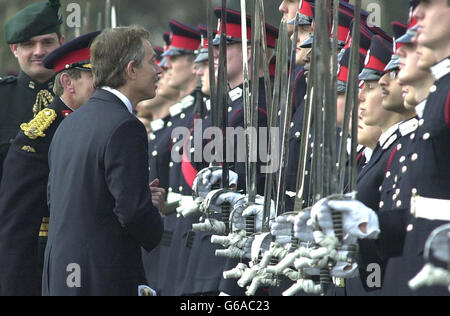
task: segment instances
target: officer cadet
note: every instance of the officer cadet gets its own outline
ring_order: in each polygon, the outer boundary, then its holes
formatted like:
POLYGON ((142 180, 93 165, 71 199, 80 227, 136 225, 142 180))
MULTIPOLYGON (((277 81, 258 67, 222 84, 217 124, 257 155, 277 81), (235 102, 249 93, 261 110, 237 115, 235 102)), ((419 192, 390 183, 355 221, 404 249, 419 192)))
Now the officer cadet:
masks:
MULTIPOLYGON (((357 199, 377 211, 381 198, 379 189, 385 177, 385 173, 392 159, 391 152, 397 145, 402 137, 407 135, 405 127, 415 123, 415 111, 404 108, 401 87, 396 79, 400 63, 397 56, 390 58, 383 58, 383 56, 391 57, 393 51, 383 45, 384 41, 377 35, 372 40, 375 45, 371 45, 367 67, 373 71, 364 71, 360 77, 364 82, 364 86, 360 94, 360 106, 362 119, 366 124, 379 126, 383 132, 368 164, 363 168, 358 177, 357 192, 357 199), (371 85, 378 76, 379 87, 365 87, 371 85), (385 55, 379 50, 383 49, 389 54, 385 55), (378 66, 378 71, 375 71, 378 66)), ((360 243, 360 257, 359 266, 361 279, 352 280, 348 282, 347 291, 349 295, 365 295, 368 289, 365 282, 366 278, 367 265, 378 261, 384 274, 385 261, 377 260, 378 256, 372 252, 374 247, 373 241, 363 240, 360 243), (363 281, 363 289, 358 286, 359 280, 363 281)), ((396 23, 397 38, 406 31, 406 27, 398 28, 396 23)), ((381 293, 379 289, 371 290, 370 295, 377 295, 381 293)))
MULTIPOLYGON (((438 220, 427 220, 426 215, 421 208, 415 207, 415 201, 424 197, 448 200, 450 189, 450 177, 448 165, 449 158, 449 124, 446 120, 445 114, 448 109, 448 57, 450 53, 447 45, 450 40, 447 35, 448 21, 442 18, 450 13, 450 5, 445 0, 433 2, 419 3, 414 11, 414 16, 418 21, 418 28, 419 32, 417 38, 419 43, 433 49, 436 59, 441 61, 431 68, 436 80, 431 89, 422 118, 419 120, 417 130, 410 134, 410 142, 400 158, 398 173, 403 177, 394 179, 396 192, 393 198, 396 207, 378 214, 379 225, 382 232, 378 239, 379 251, 384 257, 390 257, 388 269, 391 268, 397 279, 393 280, 386 275, 385 281, 393 281, 389 287, 385 282, 385 288, 389 288, 389 292, 396 295, 411 295, 415 294, 426 295, 448 295, 447 288, 429 288, 416 292, 411 292, 407 286, 409 280, 416 275, 423 265, 423 251, 425 241, 431 231, 443 222, 438 220), (411 207, 412 217, 410 211, 410 199, 412 195, 411 207), (392 260, 396 256, 402 256, 397 260, 392 260), (409 196, 404 198, 398 196, 409 196)), ((334 203, 333 208, 368 214, 372 211, 365 206, 354 202, 334 203)), ((395 176, 387 172, 386 178, 395 176)))
MULTIPOLYGON (((290 21, 295 18, 297 12, 302 5, 303 0, 283 0, 280 4, 278 11, 283 15, 282 19, 285 21, 290 21)), ((294 31, 294 25, 292 24, 288 24, 287 30, 289 35, 292 35, 294 31)))
MULTIPOLYGON (((423 111, 419 110, 419 121, 417 130, 412 133, 409 142, 400 155, 397 174, 402 176, 397 179, 396 187, 398 192, 392 208, 398 216, 390 218, 389 226, 397 225, 398 231, 387 231, 385 244, 387 245, 387 237, 394 237, 401 242, 395 249, 391 249, 391 256, 403 256, 389 260, 386 279, 390 276, 390 286, 386 289, 390 295, 448 295, 447 289, 435 287, 423 289, 417 292, 412 292, 407 286, 408 281, 423 267, 423 259, 422 254, 426 238, 434 228, 440 225, 443 221, 433 220, 427 220, 425 216, 410 215, 410 209, 420 214, 421 210, 416 208, 413 201, 425 197, 448 200, 450 189, 450 175, 448 166, 449 156, 448 150, 444 149, 449 147, 449 124, 445 116, 448 111, 449 72, 448 59, 450 52, 443 47, 448 47, 449 40, 445 30, 448 26, 448 21, 440 21, 450 10, 449 2, 439 1, 428 3, 416 2, 413 17, 418 20, 416 27, 410 30, 418 29, 417 42, 432 49, 438 63, 431 68, 436 81, 429 89, 429 95, 423 111)), ((404 81, 412 80, 408 72, 417 62, 417 56, 414 56, 414 46, 407 43, 399 50, 399 54, 408 64, 399 72, 404 81), (408 50, 413 57, 408 58, 408 50)), ((416 71, 419 82, 415 85, 426 85, 427 81, 421 72, 416 71)), ((410 32, 409 41, 414 41, 415 34, 410 32)), ((416 107, 422 107, 423 103, 416 107)), ((380 219, 380 225, 384 223, 380 219)), ((447 211, 445 207, 441 210, 447 211)))
MULTIPOLYGON (((244 127, 243 81, 242 44, 241 21, 241 13, 238 11, 227 9, 226 31, 227 59, 227 79, 230 90, 229 95, 228 113, 227 122, 228 127, 244 127)), ((237 180, 237 190, 245 190, 246 186, 245 179, 245 164, 237 159, 243 153, 245 153, 245 148, 240 147, 235 135, 234 138, 234 164, 230 164, 230 170, 234 171, 238 175, 237 180)), ((263 74, 263 69, 259 69, 258 124, 259 127, 267 127, 267 122, 266 104, 265 94, 263 74)), ((219 288, 222 294, 235 295, 244 295, 244 289, 237 286, 235 280, 226 280, 222 279, 219 288)), ((266 24, 267 56, 267 60, 271 59, 278 35, 278 30, 270 25, 266 24)), ((247 15, 247 31, 249 46, 249 74, 252 74, 251 38, 252 34, 251 29, 251 17, 247 15)), ((214 62, 217 68, 219 61, 219 52, 218 47, 222 30, 219 28, 213 43, 214 47, 214 62)), ((257 190, 259 194, 263 194, 264 190, 264 175, 258 172, 257 177, 257 190)), ((238 261, 233 259, 228 259, 225 268, 226 271, 235 267, 238 261)), ((221 8, 217 8, 215 13, 219 20, 222 18, 221 8)), ((249 80, 256 80, 254 77, 249 80)))
POLYGON ((184 277, 184 270, 191 250, 186 246, 191 246, 192 238, 188 233, 191 227, 190 223, 181 219, 177 219, 176 209, 180 204, 182 196, 191 196, 191 190, 184 180, 181 169, 181 158, 177 161, 173 159, 172 154, 182 157, 183 143, 183 135, 172 135, 173 128, 180 127, 191 128, 194 116, 195 95, 194 91, 196 86, 195 75, 195 52, 201 43, 201 35, 199 30, 172 19, 169 24, 172 33, 170 48, 162 55, 166 58, 165 65, 168 70, 168 85, 180 91, 180 101, 170 107, 170 117, 167 122, 167 126, 158 138, 157 143, 158 148, 151 153, 152 159, 157 161, 157 168, 150 167, 151 177, 165 177, 168 189, 167 205, 164 218, 165 230, 160 249, 159 287, 162 295, 166 296, 177 295, 177 291, 181 288, 184 277))
MULTIPOLYGON (((418 62, 417 45, 413 40, 417 36, 417 32, 412 30, 415 24, 413 20, 406 34, 397 40, 397 55, 403 65, 398 75, 399 83, 402 85, 405 102, 405 106, 416 110, 417 114, 417 119, 422 119, 424 107, 429 93, 429 89, 434 82, 434 79, 429 68, 438 61, 433 60, 427 64, 423 70, 418 68, 418 62)), ((403 161, 411 157, 407 155, 408 146, 410 145, 412 137, 418 126, 417 120, 415 124, 411 126, 409 135, 402 137, 391 155, 391 163, 386 173, 386 178, 380 188, 381 195, 380 212, 389 211, 395 209, 399 209, 403 206, 397 201, 403 201, 409 199, 407 192, 403 192, 396 186, 404 175, 401 171, 403 161)), ((385 280, 383 288, 383 294, 388 295, 398 295, 399 292, 408 291, 405 284, 401 284, 401 281, 396 278, 403 272, 397 269, 404 265, 400 263, 405 258, 398 256, 401 251, 401 247, 389 261, 386 270, 385 280)))
POLYGON ((8 76, 0 79, 0 97, 3 101, 0 107, 0 115, 2 119, 0 131, 0 180, 2 176, 2 167, 11 141, 19 131, 19 125, 29 120, 40 111, 42 105, 47 105, 51 103, 53 83, 53 72, 43 66, 42 61, 54 49, 64 43, 64 36, 60 33, 61 16, 57 13, 60 6, 59 1, 52 0, 46 3, 42 2, 34 3, 21 10, 5 23, 5 39, 15 57, 19 60, 20 71, 18 77, 8 76))
MULTIPOLYGON (((171 119, 170 108, 180 100, 180 90, 172 87, 168 83, 168 76, 167 59, 161 55, 162 58, 159 64, 162 69, 160 79, 157 84, 156 98, 143 101, 148 106, 152 113, 153 119, 150 123, 149 146, 149 176, 150 180, 159 178, 159 186, 167 190, 168 186, 169 171, 168 162, 170 151, 170 146, 167 146, 170 142, 171 127, 169 122, 171 119)), ((147 279, 151 288, 160 294, 160 287, 159 283, 160 275, 159 271, 160 265, 160 251, 161 247, 167 247, 167 242, 171 233, 168 233, 166 226, 161 243, 154 249, 150 252, 143 250, 142 253, 143 261, 147 279)), ((165 32, 163 36, 165 43, 164 53, 170 49, 171 37, 170 32, 165 32)))
POLYGON ((12 143, 4 163, 5 171, 0 186, 0 213, 3 219, 0 229, 0 295, 41 295, 41 285, 42 267, 45 245, 48 234, 48 221, 49 211, 47 203, 47 185, 49 169, 48 164, 48 150, 55 131, 64 118, 84 104, 92 95, 94 91, 91 70, 89 44, 100 32, 93 32, 78 37, 54 50, 43 60, 43 64, 56 74, 54 89, 56 96, 53 101, 46 109, 42 109, 34 119, 21 125, 21 130, 12 143))

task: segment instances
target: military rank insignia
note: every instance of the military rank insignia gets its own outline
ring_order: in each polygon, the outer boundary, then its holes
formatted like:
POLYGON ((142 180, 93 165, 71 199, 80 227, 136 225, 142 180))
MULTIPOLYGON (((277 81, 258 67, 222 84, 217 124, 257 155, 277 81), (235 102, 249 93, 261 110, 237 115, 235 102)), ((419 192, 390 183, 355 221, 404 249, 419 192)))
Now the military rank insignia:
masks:
POLYGON ((36 151, 33 147, 25 145, 25 147, 24 145, 21 149, 24 151, 29 152, 36 153, 36 151))
POLYGON ((36 139, 39 137, 46 137, 44 131, 48 129, 57 116, 56 112, 52 109, 47 108, 39 112, 34 119, 33 119, 28 123, 24 123, 20 125, 21 129, 28 138, 32 139, 36 139))

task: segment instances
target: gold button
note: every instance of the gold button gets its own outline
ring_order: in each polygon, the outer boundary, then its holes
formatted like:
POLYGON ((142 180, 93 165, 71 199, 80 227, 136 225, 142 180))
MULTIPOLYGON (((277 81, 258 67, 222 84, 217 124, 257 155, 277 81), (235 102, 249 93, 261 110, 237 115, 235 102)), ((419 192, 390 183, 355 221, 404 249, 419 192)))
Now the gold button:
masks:
POLYGON ((156 150, 152 152, 152 156, 155 157, 159 154, 158 153, 156 150))
POLYGON ((397 150, 401 150, 402 146, 402 144, 398 144, 397 146, 397 150))
POLYGON ((170 193, 174 191, 173 190, 170 186, 168 189, 169 194, 170 193))
POLYGON ((182 113, 180 116, 181 119, 184 119, 186 115, 184 114, 186 113, 182 113))
POLYGON ((183 187, 181 185, 179 188, 180 193, 181 192, 183 191, 183 187))
POLYGON ((428 132, 423 135, 423 140, 428 140, 430 137, 431 136, 430 133, 428 133, 428 132))
POLYGON ((394 178, 394 182, 397 183, 398 182, 398 178, 397 174, 394 178))
POLYGON ((170 168, 172 168, 174 164, 173 162, 170 162, 169 165, 170 168))
POLYGON ((228 112, 231 112, 232 111, 232 107, 230 107, 232 106, 228 107, 228 112))
POLYGON ((379 192, 383 191, 382 190, 382 186, 379 187, 379 192))
POLYGON ((296 138, 300 138, 301 135, 300 132, 296 132, 295 135, 296 138))
POLYGON ((400 163, 403 163, 406 159, 405 155, 404 157, 403 155, 399 160, 400 163))
POLYGON ((412 194, 415 195, 418 193, 417 189, 415 188, 412 189, 412 194))
POLYGON ((389 170, 386 174, 386 178, 389 178, 391 174, 391 173, 389 170))
POLYGON ((412 133, 410 137, 410 138, 412 141, 415 137, 415 133, 412 133))
POLYGON ((424 123, 424 119, 420 119, 418 124, 420 125, 418 126, 422 126, 424 123))
POLYGON ((396 195, 399 195, 400 193, 400 189, 396 189, 396 192, 395 190, 396 195))
POLYGON ((294 123, 292 121, 290 125, 291 128, 294 127, 294 123))
POLYGON ((414 153, 411 158, 412 161, 416 161, 418 158, 418 154, 416 153, 414 153))
POLYGON ((402 168, 402 173, 406 173, 407 169, 407 167, 405 166, 403 167, 402 168))
POLYGON ((173 126, 172 125, 172 122, 168 122, 167 125, 169 127, 173 126))
POLYGON ((397 198, 398 197, 397 194, 394 194, 392 198, 392 199, 394 202, 397 198))
POLYGON ((379 208, 382 208, 384 206, 384 202, 382 200, 379 204, 379 208))
POLYGON ((401 207, 402 203, 399 199, 396 204, 397 207, 401 207))
POLYGON ((150 135, 150 139, 153 140, 157 139, 156 138, 156 137, 152 132, 150 135))
POLYGON ((409 224, 406 229, 408 231, 406 232, 411 232, 413 230, 414 226, 411 224, 409 224))
POLYGON ((436 92, 437 88, 436 85, 433 85, 431 86, 429 91, 432 93, 436 92))

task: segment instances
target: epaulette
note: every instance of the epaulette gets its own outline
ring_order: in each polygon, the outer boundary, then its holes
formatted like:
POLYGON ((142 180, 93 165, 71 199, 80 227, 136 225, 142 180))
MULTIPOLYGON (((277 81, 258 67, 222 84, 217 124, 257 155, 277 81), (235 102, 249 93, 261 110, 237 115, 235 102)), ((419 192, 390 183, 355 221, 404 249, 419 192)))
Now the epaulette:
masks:
POLYGON ((16 82, 17 81, 17 77, 13 76, 8 76, 0 78, 0 85, 4 85, 16 82))
POLYGON ((20 125, 21 130, 24 131, 24 134, 31 139, 36 139, 39 137, 46 137, 44 131, 47 130, 56 118, 57 116, 56 111, 52 109, 47 108, 42 110, 28 123, 24 123, 20 125))
POLYGON ((419 121, 415 118, 413 118, 406 121, 399 125, 399 130, 402 136, 405 136, 412 133, 413 132, 418 129, 419 123, 418 123, 419 121))

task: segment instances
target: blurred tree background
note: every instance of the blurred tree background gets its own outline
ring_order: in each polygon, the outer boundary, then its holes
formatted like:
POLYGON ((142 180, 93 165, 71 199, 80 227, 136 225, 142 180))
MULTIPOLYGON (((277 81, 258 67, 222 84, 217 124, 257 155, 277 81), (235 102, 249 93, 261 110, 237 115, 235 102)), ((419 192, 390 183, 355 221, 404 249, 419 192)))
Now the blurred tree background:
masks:
MULTIPOLYGON (((107 1, 116 7, 117 15, 117 25, 121 26, 135 24, 145 27, 152 33, 152 44, 163 46, 162 34, 169 30, 168 23, 169 19, 175 19, 189 25, 195 26, 202 23, 206 24, 206 5, 208 0, 83 0, 61 0, 61 13, 63 17, 64 25, 63 31, 68 40, 72 39, 78 34, 95 30, 105 27, 105 14, 105 5, 107 1), (80 9, 80 28, 68 26, 67 20, 73 21, 74 6, 80 9)), ((408 15, 408 0, 362 0, 363 8, 370 12, 374 12, 375 18, 374 22, 379 24, 391 34, 390 25, 391 20, 407 21, 408 15)), ((0 0, 0 20, 2 29, 0 33, 0 76, 4 75, 11 71, 18 71, 18 65, 8 46, 5 42, 3 26, 5 22, 18 11, 37 0, 0 0)), ((264 0, 266 22, 278 27, 281 17, 278 8, 282 0, 264 0)), ((228 7, 240 10, 240 0, 228 0, 228 7)), ((220 6, 221 0, 211 0, 215 6, 220 6)), ((247 5, 250 6, 251 1, 247 0, 247 5)), ((349 1, 354 4, 354 0, 349 1)))

